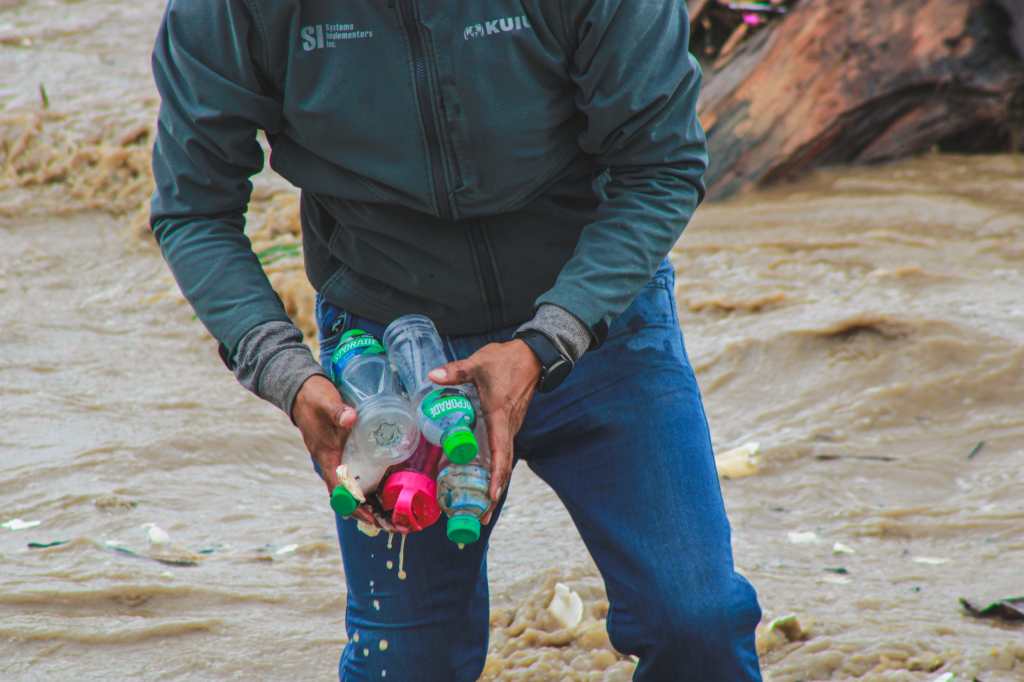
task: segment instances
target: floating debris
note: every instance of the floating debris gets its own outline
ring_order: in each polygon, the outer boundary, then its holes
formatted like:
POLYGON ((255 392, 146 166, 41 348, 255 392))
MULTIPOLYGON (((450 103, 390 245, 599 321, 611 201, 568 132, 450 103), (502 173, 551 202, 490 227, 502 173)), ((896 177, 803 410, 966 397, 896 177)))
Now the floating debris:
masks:
POLYGON ((801 625, 795 614, 789 614, 776 618, 768 625, 768 632, 780 632, 790 641, 798 641, 806 638, 807 634, 801 625))
POLYGON ((726 479, 735 479, 747 477, 757 474, 760 470, 761 464, 761 459, 757 454, 760 448, 760 444, 756 442, 751 442, 741 446, 727 451, 716 456, 715 461, 719 476, 726 479))
POLYGON ((293 553, 298 549, 299 545, 297 544, 288 544, 276 550, 275 555, 284 555, 288 554, 293 553))
POLYGON ((1024 595, 996 600, 983 607, 979 607, 967 599, 960 597, 959 602, 970 615, 979 618, 992 618, 1007 621, 1024 621, 1024 595))
POLYGON ((967 456, 967 459, 970 460, 976 457, 986 445, 986 441, 979 441, 967 456))
POLYGON ((912 562, 925 565, 942 565, 951 561, 947 558, 930 557, 924 556, 920 556, 918 557, 912 557, 912 562))
POLYGON ((103 543, 105 547, 126 556, 153 561, 166 565, 181 567, 189 567, 198 565, 200 557, 188 551, 174 548, 166 548, 158 543, 159 553, 147 554, 135 551, 116 540, 108 540, 103 543))
POLYGON ((821 461, 854 460, 882 462, 892 462, 897 461, 895 457, 883 455, 865 455, 845 454, 825 453, 814 456, 816 460, 821 461))
POLYGON ((833 554, 840 555, 847 555, 854 554, 855 550, 849 546, 839 542, 835 542, 832 548, 833 554))
POLYGON ((41 549, 59 546, 70 543, 70 540, 55 540, 57 541, 45 542, 40 542, 32 541, 27 543, 28 549, 41 549))
POLYGON ((786 645, 788 643, 807 639, 809 635, 804 629, 794 614, 788 614, 775 619, 763 626, 759 626, 756 635, 756 645, 758 653, 762 655, 786 645))
POLYGON ((828 575, 821 578, 822 582, 839 585, 845 585, 851 583, 851 579, 843 575, 828 575))
POLYGON ((823 570, 826 572, 835 574, 840 575, 848 575, 849 573, 848 569, 844 567, 825 567, 823 570))
POLYGON ((814 531, 790 531, 787 535, 788 541, 792 544, 804 545, 807 544, 815 544, 821 541, 819 537, 814 531))
POLYGON ((41 525, 41 521, 36 520, 32 521, 25 521, 19 518, 14 518, 0 525, 4 528, 14 531, 18 531, 33 528, 41 525))
POLYGON ((104 542, 104 546, 114 551, 133 557, 140 557, 139 554, 125 546, 120 542, 116 540, 108 540, 104 542))
POLYGON ((956 678, 955 673, 950 672, 946 672, 937 677, 932 680, 932 682, 953 682, 956 678))
POLYGON ((549 612, 561 626, 562 628, 569 629, 576 627, 582 621, 583 611, 583 605, 580 596, 565 584, 559 582, 555 584, 553 597, 547 608, 549 612))
POLYGON ((147 523, 141 526, 147 530, 147 534, 150 544, 155 545, 165 545, 170 543, 170 536, 165 530, 153 523, 147 523))

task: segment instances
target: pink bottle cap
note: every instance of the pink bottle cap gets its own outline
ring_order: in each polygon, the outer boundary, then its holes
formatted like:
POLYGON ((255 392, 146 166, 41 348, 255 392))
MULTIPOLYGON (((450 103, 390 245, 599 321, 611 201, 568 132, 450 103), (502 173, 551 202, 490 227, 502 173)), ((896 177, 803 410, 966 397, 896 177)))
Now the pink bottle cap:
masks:
POLYGON ((380 498, 384 509, 392 512, 392 521, 396 527, 413 532, 421 531, 437 522, 441 514, 441 510, 436 498, 436 482, 426 475, 411 471, 399 471, 390 475, 380 492, 380 498))

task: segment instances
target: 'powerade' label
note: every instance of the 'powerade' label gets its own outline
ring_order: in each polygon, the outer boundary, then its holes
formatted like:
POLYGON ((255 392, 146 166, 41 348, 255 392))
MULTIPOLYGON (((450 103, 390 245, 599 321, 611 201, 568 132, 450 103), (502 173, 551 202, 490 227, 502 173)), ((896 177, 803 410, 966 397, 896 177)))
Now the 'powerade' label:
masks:
POLYGON ((332 375, 337 378, 348 362, 356 356, 366 354, 385 354, 385 349, 375 337, 362 330, 355 329, 348 332, 342 337, 341 342, 332 355, 331 362, 332 375))
POLYGON ((472 403, 460 390, 453 388, 446 388, 433 391, 422 401, 422 411, 432 421, 439 423, 448 424, 458 421, 463 421, 466 425, 471 427, 475 426, 475 411, 472 403))

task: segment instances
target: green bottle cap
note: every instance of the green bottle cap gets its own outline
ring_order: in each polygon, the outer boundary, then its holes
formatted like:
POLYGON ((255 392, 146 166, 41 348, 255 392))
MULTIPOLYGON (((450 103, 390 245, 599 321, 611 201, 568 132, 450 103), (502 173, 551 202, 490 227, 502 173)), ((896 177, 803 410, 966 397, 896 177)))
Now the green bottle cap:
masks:
POLYGON ((479 448, 476 437, 471 429, 466 426, 455 426, 447 431, 442 438, 442 447, 448 459, 457 464, 466 464, 476 458, 479 448))
POLYGON ((478 519, 469 515, 461 514, 450 518, 447 523, 447 536, 453 543, 465 545, 472 544, 479 540, 481 533, 481 525, 478 519))
POLYGON ((355 497, 343 486, 337 486, 333 491, 331 496, 330 505, 336 513, 343 517, 347 517, 354 513, 359 504, 355 497))

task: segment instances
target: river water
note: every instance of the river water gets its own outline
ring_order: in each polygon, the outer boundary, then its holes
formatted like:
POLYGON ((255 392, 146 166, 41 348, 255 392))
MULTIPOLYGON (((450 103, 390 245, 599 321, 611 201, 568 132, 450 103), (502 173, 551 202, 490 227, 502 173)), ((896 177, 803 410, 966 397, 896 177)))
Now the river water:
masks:
MULTIPOLYGON (((0 680, 103 679, 332 679, 343 638, 343 577, 331 517, 296 432, 285 417, 238 387, 180 296, 150 239, 141 234, 155 98, 146 61, 162 2, 0 0, 0 513, 0 519, 40 523, 22 530, 0 528, 0 680), (171 541, 153 545, 151 523, 166 531, 171 541), (68 542, 30 550, 28 542, 68 542)), ((802 632, 761 631, 765 675, 772 680, 931 680, 947 670, 989 682, 1024 679, 1024 630, 966 616, 956 601, 1024 595, 1024 158, 938 156, 877 168, 824 172, 795 184, 704 207, 675 250, 680 311, 719 452, 754 441, 762 447, 759 473, 722 483, 734 528, 737 564, 759 589, 767 620, 794 614, 802 632)), ((601 620, 607 609, 601 582, 559 501, 521 466, 490 552, 494 603, 487 680, 628 680, 633 662, 611 651, 601 620), (582 595, 586 613, 579 627, 563 630, 545 609, 559 580, 582 595)), ((266 173, 258 179, 250 226, 258 249, 295 242, 295 194, 266 173)), ((310 293, 297 258, 285 258, 268 267, 291 312, 310 330, 310 293)))

